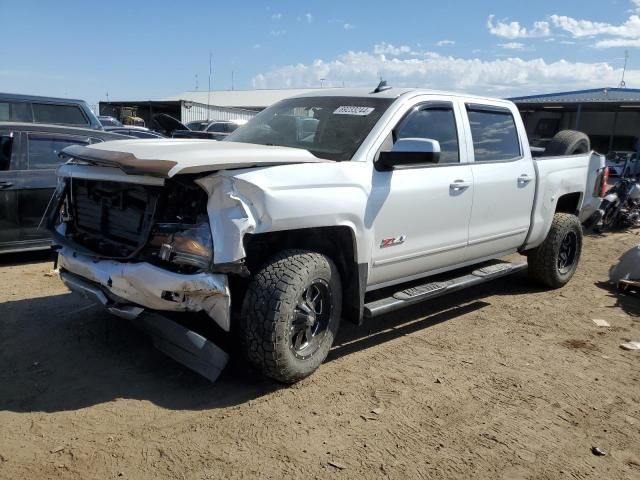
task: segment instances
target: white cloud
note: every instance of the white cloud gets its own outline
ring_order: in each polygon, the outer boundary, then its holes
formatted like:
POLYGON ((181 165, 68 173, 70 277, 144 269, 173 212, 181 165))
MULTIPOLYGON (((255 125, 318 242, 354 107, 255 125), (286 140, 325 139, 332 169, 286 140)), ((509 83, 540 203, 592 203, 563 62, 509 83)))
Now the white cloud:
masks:
POLYGON ((259 49, 263 46, 260 44, 255 44, 251 47, 254 49, 259 49))
POLYGON ((307 23, 311 24, 313 21, 313 15, 309 13, 307 13, 303 16, 306 18, 307 23))
POLYGON ((274 30, 270 32, 270 35, 274 37, 280 37, 284 35, 285 35, 286 31, 284 30, 274 30))
POLYGON ((344 29, 347 30, 353 30, 355 27, 356 26, 350 23, 344 23, 343 26, 344 29))
MULTIPOLYGON (((399 57, 391 53, 384 54, 376 53, 374 48, 374 52, 350 51, 329 60, 317 59, 310 63, 286 65, 253 77, 253 87, 259 88, 320 87, 320 79, 325 79, 325 86, 339 86, 343 85, 369 87, 376 84, 381 76, 394 86, 416 86, 428 88, 440 88, 500 96, 504 96, 571 89, 592 88, 618 84, 622 69, 616 69, 606 63, 581 63, 562 60, 550 63, 542 59, 525 60, 513 57, 488 60, 443 56, 433 52, 421 52, 422 57, 399 57)), ((627 72, 628 84, 640 84, 640 69, 627 72)))
POLYGON ((491 34, 503 38, 511 39, 526 38, 545 37, 550 35, 550 27, 548 22, 544 21, 535 21, 533 27, 529 29, 523 26, 517 21, 512 21, 507 24, 507 21, 495 20, 495 15, 489 15, 487 22, 487 27, 491 34))
POLYGON ((538 21, 533 23, 533 28, 529 29, 523 26, 517 21, 496 21, 494 15, 490 15, 487 21, 487 26, 491 34, 504 38, 511 39, 538 37, 547 37, 551 35, 551 26, 556 34, 561 31, 575 39, 605 37, 596 41, 592 46, 600 49, 626 47, 640 47, 640 0, 629 0, 633 8, 629 11, 632 13, 626 21, 618 25, 609 23, 582 19, 556 14, 550 16, 547 21, 538 21))
POLYGON ((383 43, 374 45, 373 53, 379 55, 383 55, 387 54, 396 56, 404 54, 408 54, 412 52, 412 50, 409 46, 403 45, 397 47, 391 44, 387 44, 386 42, 381 42, 383 43))
POLYGON ((622 48, 626 47, 631 48, 640 48, 640 38, 631 39, 619 38, 609 39, 597 41, 594 45, 594 47, 599 49, 612 48, 622 48))
POLYGON ((445 39, 437 42, 436 41, 436 46, 440 46, 455 45, 456 42, 452 40, 445 39))
POLYGON ((276 13, 271 15, 271 19, 276 20, 281 20, 283 16, 281 13, 276 13))
POLYGON ((523 43, 515 42, 507 42, 509 43, 499 44, 499 46, 505 49, 518 50, 522 50, 526 47, 523 43))
POLYGON ((603 35, 608 35, 627 38, 636 38, 640 37, 640 16, 636 15, 632 15, 625 23, 616 26, 608 23, 599 22, 595 22, 588 20, 578 20, 574 18, 565 16, 553 15, 549 18, 555 26, 569 33, 575 38, 603 35))

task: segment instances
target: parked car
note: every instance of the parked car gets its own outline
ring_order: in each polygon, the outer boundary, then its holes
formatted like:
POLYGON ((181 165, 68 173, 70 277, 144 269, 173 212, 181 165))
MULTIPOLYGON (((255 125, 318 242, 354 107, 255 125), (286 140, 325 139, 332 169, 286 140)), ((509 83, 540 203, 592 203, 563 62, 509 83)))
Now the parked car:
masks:
POLYGON ((519 111, 510 101, 412 89, 388 89, 381 85, 372 92, 360 90, 316 92, 282 101, 270 107, 221 142, 177 142, 169 149, 165 142, 125 142, 65 148, 71 160, 58 170, 61 181, 48 223, 59 247, 58 265, 65 285, 105 306, 114 314, 149 324, 164 351, 212 379, 217 375, 227 359, 215 343, 168 321, 163 312, 205 312, 221 331, 235 331, 249 360, 266 375, 284 383, 296 382, 316 370, 328 354, 342 317, 360 324, 370 318, 526 269, 534 280, 550 288, 560 288, 572 279, 580 258, 583 234, 578 216, 587 193, 601 190, 603 157, 590 153, 588 137, 578 132, 562 131, 548 143, 546 156, 533 159, 519 111), (528 263, 496 261, 517 251, 527 256, 528 263))
POLYGON ((144 139, 161 138, 167 138, 166 136, 160 133, 151 130, 145 127, 127 126, 123 126, 121 127, 105 127, 105 131, 126 135, 132 137, 144 139))
POLYGON ((0 122, 16 122, 63 125, 101 130, 103 126, 84 100, 79 100, 16 94, 0 93, 0 122))
POLYGON ((234 131, 242 124, 243 120, 233 121, 210 121, 203 125, 201 121, 189 122, 194 129, 192 129, 175 118, 167 114, 162 113, 154 116, 152 121, 157 125, 157 129, 166 135, 175 138, 194 138, 216 140, 220 140, 227 136, 231 131, 234 131))
POLYGON ((216 120, 214 121, 199 121, 191 122, 186 125, 190 130, 211 133, 210 138, 221 140, 241 126, 247 123, 247 120, 216 120))
MULTIPOLYGON (((192 131, 185 125, 181 122, 175 118, 164 113, 154 115, 153 120, 154 126, 154 130, 158 131, 168 137, 172 137, 177 132, 184 132, 188 135, 192 131)), ((198 132, 194 132, 194 134, 198 132)))
POLYGON ((198 121, 193 121, 186 124, 186 126, 189 130, 196 131, 203 131, 211 124, 211 120, 196 120, 198 121))
POLYGON ((0 253, 48 248, 50 244, 50 236, 45 224, 40 225, 48 203, 57 185, 56 170, 61 161, 58 155, 65 147, 72 145, 88 145, 116 139, 130 138, 122 135, 96 130, 40 124, 0 122, 0 253))
POLYGON ((103 127, 122 127, 123 125, 119 120, 114 117, 110 116, 98 116, 98 118, 103 127))

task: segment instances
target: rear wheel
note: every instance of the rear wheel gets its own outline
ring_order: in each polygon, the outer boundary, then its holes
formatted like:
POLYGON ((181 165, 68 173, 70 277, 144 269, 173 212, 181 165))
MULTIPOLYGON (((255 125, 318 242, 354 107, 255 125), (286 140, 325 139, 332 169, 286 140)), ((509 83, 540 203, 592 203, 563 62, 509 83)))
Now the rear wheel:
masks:
POLYGON ((247 357, 251 363, 266 375, 282 383, 293 383, 313 373, 326 358, 339 326, 342 300, 341 283, 337 269, 331 259, 321 254, 300 250, 287 250, 274 257, 252 278, 243 302, 241 314, 241 338, 247 357))
POLYGON ((555 213, 550 231, 542 244, 528 253, 528 269, 530 277, 540 283, 552 288, 558 288, 564 286, 572 277, 577 269, 582 247, 583 234, 579 219, 574 215, 563 213, 555 213))

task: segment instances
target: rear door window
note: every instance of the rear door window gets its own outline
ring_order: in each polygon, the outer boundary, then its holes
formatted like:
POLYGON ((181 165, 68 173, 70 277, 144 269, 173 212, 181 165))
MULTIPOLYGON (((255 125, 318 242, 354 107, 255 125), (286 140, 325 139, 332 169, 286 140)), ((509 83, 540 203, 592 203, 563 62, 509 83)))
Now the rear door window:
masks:
POLYGON ((85 145, 89 144, 89 139, 85 137, 80 137, 42 133, 28 133, 28 161, 29 169, 55 169, 58 164, 62 162, 58 154, 69 145, 85 145))
POLYGON ((519 139, 514 119, 510 111, 505 109, 477 109, 468 105, 467 109, 473 141, 475 158, 475 162, 500 161, 513 160, 519 158, 521 154, 519 139))
POLYGON ((31 104, 24 102, 8 102, 0 101, 0 121, 27 122, 32 122, 31 104))
POLYGON ((73 105, 67 105, 45 104, 33 103, 33 111, 35 122, 40 123, 65 124, 68 125, 89 125, 89 122, 83 113, 80 107, 73 105))

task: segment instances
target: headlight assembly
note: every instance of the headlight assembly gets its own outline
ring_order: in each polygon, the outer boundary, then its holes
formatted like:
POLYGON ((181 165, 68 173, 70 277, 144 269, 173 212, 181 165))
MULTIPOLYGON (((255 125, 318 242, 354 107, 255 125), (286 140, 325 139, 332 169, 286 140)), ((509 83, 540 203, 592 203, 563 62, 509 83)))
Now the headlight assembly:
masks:
POLYGON ((181 265, 186 265, 201 268, 208 268, 213 258, 213 245, 210 227, 208 223, 193 224, 193 225, 173 223, 161 223, 156 225, 149 245, 158 249, 158 256, 161 260, 181 265))

